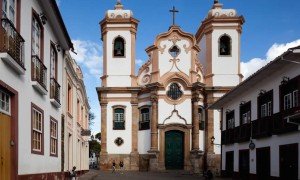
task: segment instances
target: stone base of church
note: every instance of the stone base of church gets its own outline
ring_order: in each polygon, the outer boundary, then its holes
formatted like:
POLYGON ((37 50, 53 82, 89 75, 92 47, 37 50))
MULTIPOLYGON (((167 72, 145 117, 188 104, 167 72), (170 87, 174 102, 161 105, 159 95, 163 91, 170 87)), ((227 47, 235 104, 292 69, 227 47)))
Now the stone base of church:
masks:
POLYGON ((221 156, 220 154, 208 153, 207 156, 207 169, 213 171, 211 172, 215 175, 213 176, 220 176, 220 171, 221 173, 220 169, 221 161, 221 156))
POLYGON ((194 150, 190 152, 190 156, 191 168, 190 166, 189 171, 192 173, 198 174, 203 171, 200 170, 203 170, 203 166, 201 165, 203 165, 202 160, 203 162, 203 152, 199 150, 194 150))
POLYGON ((127 170, 138 171, 139 169, 139 154, 136 154, 133 153, 129 154, 106 154, 102 155, 101 153, 99 160, 100 169, 103 170, 112 170, 112 163, 114 159, 116 164, 116 169, 120 169, 119 164, 121 160, 122 160, 124 164, 124 168, 127 170))

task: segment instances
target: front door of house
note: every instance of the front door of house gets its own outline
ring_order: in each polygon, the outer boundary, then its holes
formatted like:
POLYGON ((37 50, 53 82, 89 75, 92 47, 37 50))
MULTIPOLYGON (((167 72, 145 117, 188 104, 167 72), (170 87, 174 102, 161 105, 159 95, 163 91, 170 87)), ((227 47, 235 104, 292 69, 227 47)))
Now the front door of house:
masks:
POLYGON ((183 132, 179 131, 167 131, 165 134, 165 166, 167 170, 183 169, 184 165, 184 136, 183 132))
POLYGON ((11 134, 11 117, 7 115, 0 112, 0 179, 6 180, 11 179, 10 174, 11 176, 11 148, 10 144, 11 134))
POLYGON ((256 151, 256 168, 257 178, 260 179, 270 179, 270 147, 265 147, 261 148, 257 148, 256 151))
POLYGON ((296 144, 281 145, 279 148, 280 158, 280 178, 283 179, 298 179, 298 155, 298 143, 294 143, 296 144))

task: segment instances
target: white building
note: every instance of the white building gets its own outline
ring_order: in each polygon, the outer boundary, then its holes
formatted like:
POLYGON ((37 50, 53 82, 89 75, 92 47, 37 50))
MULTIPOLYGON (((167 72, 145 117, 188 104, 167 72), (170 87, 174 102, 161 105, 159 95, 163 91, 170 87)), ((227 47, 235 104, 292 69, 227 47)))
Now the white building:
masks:
POLYGON ((103 68, 102 85, 97 90, 101 107, 101 144, 100 169, 110 169, 113 160, 119 161, 123 160, 127 169, 132 170, 155 170, 178 169, 191 170, 195 172, 204 169, 211 169, 215 171, 219 170, 220 155, 220 149, 210 143, 212 136, 216 138, 216 143, 220 142, 220 113, 216 110, 207 110, 207 106, 212 103, 239 83, 242 77, 240 73, 240 41, 241 27, 244 22, 243 16, 238 16, 234 9, 222 9, 222 5, 216 1, 197 31, 196 35, 184 32, 181 28, 173 23, 168 31, 158 35, 151 46, 146 49, 150 59, 139 69, 139 73, 135 76, 135 44, 137 28, 139 21, 134 18, 132 11, 123 9, 123 5, 118 1, 114 9, 106 11, 105 18, 100 22, 103 42, 103 68))
POLYGON ((290 49, 259 70, 241 83, 235 88, 221 98, 210 107, 216 109, 221 109, 222 115, 222 160, 221 169, 224 176, 232 177, 238 179, 271 179, 300 179, 300 157, 299 153, 300 145, 300 67, 300 46, 290 49))
POLYGON ((89 112, 90 108, 87 97, 82 72, 80 68, 70 54, 66 53, 64 61, 64 74, 63 95, 64 103, 63 101, 64 127, 64 149, 63 147, 64 155, 64 171, 71 171, 74 166, 76 167, 77 174, 81 174, 89 170, 89 146, 88 139, 90 135, 90 131, 88 126, 89 112))
MULTIPOLYGON (((63 109, 64 99, 62 95, 64 91, 62 88, 66 82, 63 77, 64 69, 64 57, 66 52, 73 48, 73 46, 64 24, 55 0, 44 0, 40 1, 28 0, 3 0, 0 4, 1 11, 0 46, 0 152, 1 159, 0 172, 0 179, 6 180, 11 179, 63 179, 65 174, 62 143, 64 136, 63 109)), ((86 124, 80 127, 86 127, 86 124)), ((83 139, 79 138, 81 143, 83 139)))

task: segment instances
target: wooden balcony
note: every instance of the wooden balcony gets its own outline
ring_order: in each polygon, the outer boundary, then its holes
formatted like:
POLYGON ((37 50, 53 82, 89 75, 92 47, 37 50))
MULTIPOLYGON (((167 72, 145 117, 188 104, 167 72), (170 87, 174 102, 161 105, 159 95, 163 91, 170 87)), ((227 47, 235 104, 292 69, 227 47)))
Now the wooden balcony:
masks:
POLYGON ((5 18, 1 20, 2 27, 1 25, 0 45, 0 55, 1 59, 5 60, 10 66, 20 74, 24 74, 25 72, 24 59, 24 42, 25 42, 21 35, 19 34, 14 26, 14 24, 8 19, 5 18))
POLYGON ((234 132, 235 142, 243 142, 248 141, 250 140, 251 130, 251 124, 249 123, 245 124, 244 124, 237 127, 235 127, 234 132))
POLYGON ((114 126, 113 129, 116 130, 124 130, 125 128, 125 122, 123 121, 114 121, 113 126, 114 126))
POLYGON ((47 80, 47 69, 45 65, 43 63, 39 58, 38 56, 34 55, 32 56, 31 67, 31 78, 33 82, 33 86, 42 94, 47 94, 47 86, 46 88, 47 80))
POLYGON ((150 121, 146 121, 144 122, 140 121, 139 124, 139 130, 145 130, 150 129, 150 121))
POLYGON ((221 138, 221 143, 225 145, 229 144, 233 144, 235 142, 234 139, 235 141, 234 132, 235 132, 234 129, 228 129, 224 131, 222 131, 221 138))
POLYGON ((60 86, 58 82, 57 83, 56 79, 52 78, 50 80, 50 99, 52 104, 58 108, 60 107, 60 86))
POLYGON ((293 108, 288 111, 280 112, 273 115, 273 121, 272 134, 281 134, 296 131, 298 130, 298 125, 293 124, 289 123, 287 123, 287 119, 284 117, 287 117, 289 115, 293 115, 293 113, 296 113, 296 109, 298 108, 293 108))
POLYGON ((273 117, 271 116, 262 118, 252 121, 252 132, 253 138, 257 139, 260 138, 267 137, 272 135, 272 123, 273 117))

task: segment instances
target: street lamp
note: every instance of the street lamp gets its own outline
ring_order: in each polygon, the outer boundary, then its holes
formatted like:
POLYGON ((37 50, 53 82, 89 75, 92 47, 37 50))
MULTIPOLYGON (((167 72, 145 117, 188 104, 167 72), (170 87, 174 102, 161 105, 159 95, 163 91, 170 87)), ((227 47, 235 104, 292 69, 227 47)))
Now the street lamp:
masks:
POLYGON ((216 144, 214 143, 215 137, 213 135, 211 138, 211 144, 214 145, 222 145, 220 144, 216 144))

